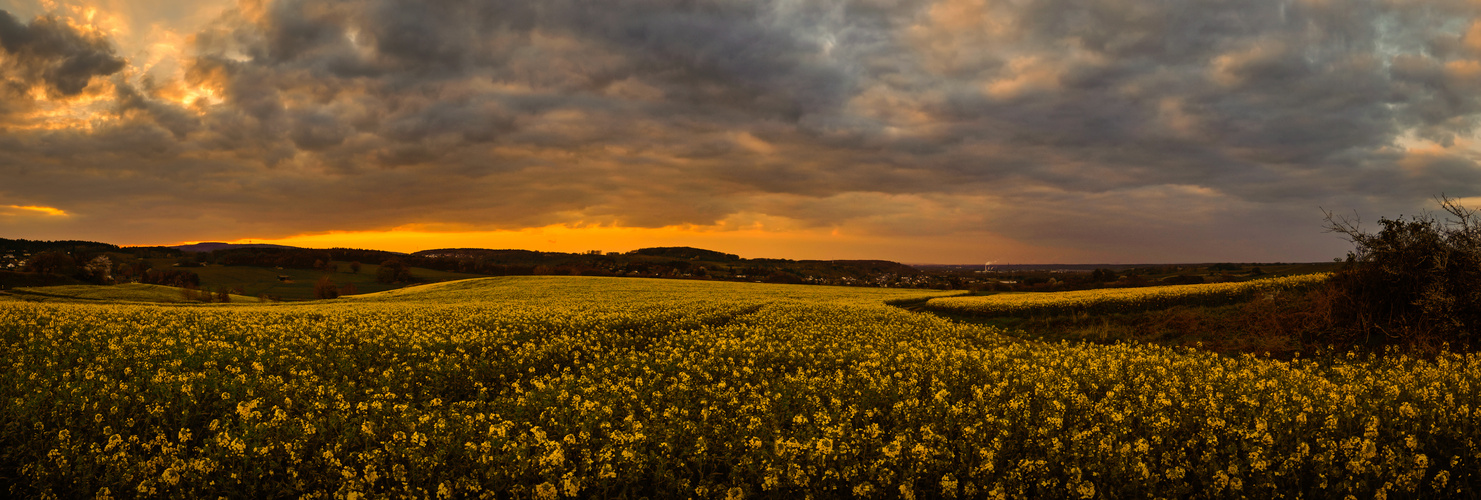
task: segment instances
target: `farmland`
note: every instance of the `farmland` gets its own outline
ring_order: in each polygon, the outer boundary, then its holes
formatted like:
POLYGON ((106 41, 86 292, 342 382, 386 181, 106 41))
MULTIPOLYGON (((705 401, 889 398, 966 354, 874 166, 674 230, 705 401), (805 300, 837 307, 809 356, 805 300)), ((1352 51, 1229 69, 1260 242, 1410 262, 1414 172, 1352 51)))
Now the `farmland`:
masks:
POLYGON ((431 497, 970 498, 1269 497, 1476 496, 1480 479, 1481 357, 1446 353, 1429 359, 1355 354, 1289 361, 1149 345, 1025 342, 1002 330, 885 305, 951 295, 947 292, 714 282, 543 276, 455 281, 316 302, 277 304, 176 305, 111 302, 0 302, 0 351, 11 367, 0 374, 0 480, 12 496, 103 497, 431 497))
POLYGON ((1192 285, 1174 285, 1134 288, 1116 288, 1050 293, 1020 293, 934 298, 925 303, 927 309, 985 316, 1018 316, 1059 315, 1075 313, 1099 314, 1160 309, 1182 305, 1210 306, 1247 301, 1258 296, 1306 289, 1322 283, 1329 278, 1329 274, 1308 274, 1249 281, 1192 285))
MULTIPOLYGON (((352 285, 362 293, 376 292, 404 286, 404 284, 384 283, 376 281, 376 273, 379 269, 379 265, 367 264, 357 272, 349 272, 349 262, 331 262, 342 270, 328 273, 315 269, 277 269, 260 267, 211 265, 186 269, 199 275, 201 288, 208 290, 228 289, 241 291, 243 295, 255 297, 264 295, 286 300, 310 300, 314 298, 314 283, 326 276, 338 285, 352 285)), ((441 281, 472 278, 476 275, 415 268, 410 271, 418 280, 441 281)), ((160 268, 169 268, 169 259, 153 259, 151 263, 160 268)))
MULTIPOLYGON (((156 303, 195 302, 185 297, 180 288, 158 285, 130 283, 111 286, 79 285, 16 288, 7 292, 1 299, 37 301, 95 301, 156 303)), ((230 298, 231 302, 244 303, 261 302, 261 298, 231 294, 230 298)))

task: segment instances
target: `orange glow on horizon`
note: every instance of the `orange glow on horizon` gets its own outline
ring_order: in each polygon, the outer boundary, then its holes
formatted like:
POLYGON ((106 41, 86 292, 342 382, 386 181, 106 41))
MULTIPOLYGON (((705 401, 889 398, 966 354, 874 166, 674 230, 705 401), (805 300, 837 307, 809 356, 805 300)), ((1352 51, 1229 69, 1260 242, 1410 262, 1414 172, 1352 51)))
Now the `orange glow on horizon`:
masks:
POLYGON ((1037 247, 989 233, 946 236, 906 238, 869 234, 842 227, 795 228, 786 230, 762 229, 752 226, 736 229, 713 226, 674 226, 655 228, 596 226, 556 225, 515 230, 472 231, 433 231, 417 224, 387 230, 322 232, 272 238, 210 239, 177 243, 190 244, 211 241, 238 244, 257 243, 312 248, 351 248, 411 252, 444 248, 514 249, 553 252, 578 253, 593 251, 623 253, 642 248, 687 246, 734 254, 744 258, 776 258, 800 260, 889 260, 906 263, 962 263, 1012 257, 1014 261, 1031 255, 1049 261, 1066 261, 1085 258, 1067 250, 1037 247), (989 250, 991 255, 978 255, 989 250))
POLYGON ((513 249, 576 253, 589 251, 622 252, 649 247, 688 246, 733 253, 750 258, 866 258, 839 256, 837 248, 869 242, 870 238, 849 235, 834 228, 778 232, 758 229, 716 230, 711 228, 674 226, 655 228, 551 225, 544 227, 515 230, 477 231, 428 231, 412 227, 375 231, 338 231, 305 234, 269 239, 215 240, 235 244, 262 243, 314 248, 340 247, 410 252, 441 248, 468 248, 513 249))

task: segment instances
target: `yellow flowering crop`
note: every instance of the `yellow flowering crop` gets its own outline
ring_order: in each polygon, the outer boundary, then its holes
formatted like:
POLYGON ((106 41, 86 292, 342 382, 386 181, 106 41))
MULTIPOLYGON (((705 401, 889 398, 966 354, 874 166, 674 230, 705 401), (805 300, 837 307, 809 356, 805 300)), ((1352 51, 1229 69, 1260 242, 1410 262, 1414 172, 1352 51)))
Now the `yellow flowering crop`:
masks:
POLYGON ((1445 355, 1433 360, 1370 356, 1291 362, 1151 346, 1019 343, 995 330, 885 306, 885 301, 920 298, 937 292, 728 283, 561 277, 474 279, 321 303, 203 306, 0 302, 0 405, 0 472, 10 497, 628 498, 874 498, 1361 497, 1464 497, 1477 495, 1481 410, 1481 356, 1445 355))
POLYGON ((924 304, 927 309, 984 316, 1031 316, 1082 313, 1098 314, 1137 311, 1164 308, 1179 305, 1221 305, 1286 291, 1307 288, 1323 283, 1330 278, 1330 274, 1309 274, 1239 282, 1123 288, 1113 288, 1041 293, 1004 293, 981 296, 964 296, 933 298, 924 304))

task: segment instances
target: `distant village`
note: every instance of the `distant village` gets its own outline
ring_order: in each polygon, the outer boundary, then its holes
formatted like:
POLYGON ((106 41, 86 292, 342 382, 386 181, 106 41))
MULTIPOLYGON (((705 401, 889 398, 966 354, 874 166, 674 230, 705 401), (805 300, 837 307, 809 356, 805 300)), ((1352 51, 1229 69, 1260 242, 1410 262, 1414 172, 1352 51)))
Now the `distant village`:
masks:
POLYGON ((30 252, 25 252, 7 251, 0 254, 0 269, 15 271, 25 266, 26 262, 30 257, 30 252))

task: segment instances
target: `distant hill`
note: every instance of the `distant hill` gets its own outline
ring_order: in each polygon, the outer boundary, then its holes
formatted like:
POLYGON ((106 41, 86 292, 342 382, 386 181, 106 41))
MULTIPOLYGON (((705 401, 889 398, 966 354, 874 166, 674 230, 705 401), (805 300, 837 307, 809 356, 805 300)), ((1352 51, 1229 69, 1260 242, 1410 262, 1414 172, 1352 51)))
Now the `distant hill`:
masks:
MULTIPOLYGON (((44 274, 71 277, 78 281, 101 283, 136 281, 181 286, 186 282, 213 291, 221 287, 289 299, 313 298, 313 286, 322 276, 332 276, 337 285, 352 285, 361 293, 400 287, 406 282, 436 281, 477 276, 542 275, 610 276, 885 287, 940 288, 967 286, 968 280, 931 277, 915 268, 895 262, 878 260, 833 260, 747 259, 734 254, 693 247, 650 247, 620 253, 595 251, 572 253, 513 249, 445 248, 406 253, 351 248, 307 248, 264 243, 243 244, 208 242, 166 247, 118 247, 104 243, 74 241, 44 242, 0 239, 0 250, 13 247, 10 255, 0 252, 0 269, 23 270, 31 256, 43 248, 63 252, 70 262, 50 256, 58 269, 42 270, 44 274), (381 265, 391 262, 414 269, 413 278, 382 282, 376 275, 381 265), (106 254, 112 261, 106 271, 83 272, 95 257, 106 254)), ((62 281, 33 276, 29 272, 0 277, 0 284, 9 287, 66 284, 62 281)))
POLYGON ((444 258, 461 259, 484 258, 501 258, 507 260, 524 260, 541 259, 546 253, 536 251, 513 249, 452 248, 414 251, 411 256, 423 258, 444 258))
POLYGON ((637 255, 664 257, 678 259, 699 260, 721 262, 741 260, 739 256, 732 254, 709 250, 690 247, 655 247, 635 250, 629 253, 637 255))
POLYGON ((220 250, 252 248, 298 249, 299 247, 271 244, 235 244, 219 242, 202 242, 200 243, 185 245, 179 245, 168 247, 187 252, 210 252, 220 250))
POLYGON ((799 261, 803 263, 822 263, 854 270, 867 274, 890 273, 907 276, 922 274, 920 270, 912 266, 892 261, 876 260, 832 260, 830 261, 799 261))

